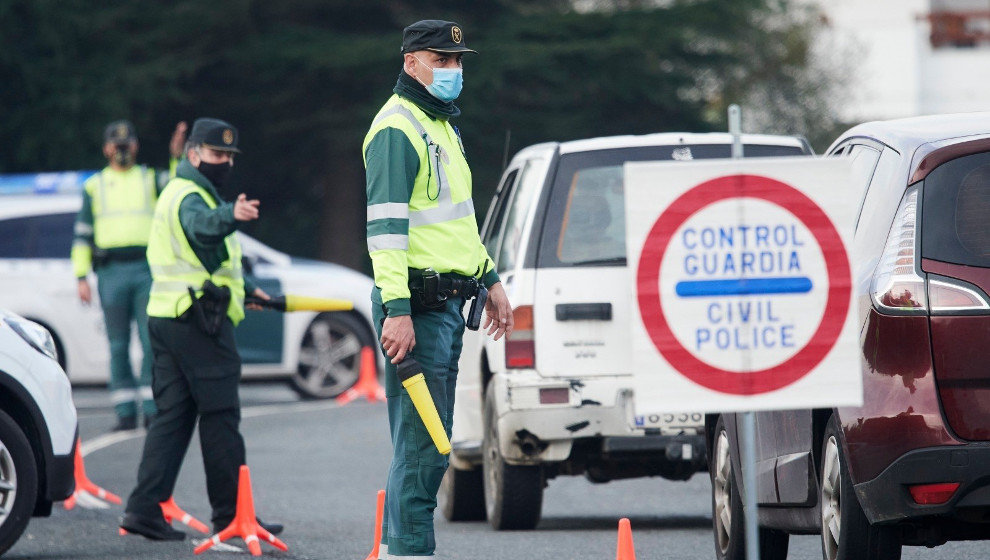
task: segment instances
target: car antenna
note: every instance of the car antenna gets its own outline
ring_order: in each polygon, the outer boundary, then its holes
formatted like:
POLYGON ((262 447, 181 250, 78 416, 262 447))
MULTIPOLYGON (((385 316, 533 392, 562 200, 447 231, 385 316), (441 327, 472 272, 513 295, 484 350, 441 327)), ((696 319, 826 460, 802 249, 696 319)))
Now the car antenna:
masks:
POLYGON ((507 167, 509 148, 511 136, 511 129, 506 129, 502 163, 502 170, 504 171, 507 167))

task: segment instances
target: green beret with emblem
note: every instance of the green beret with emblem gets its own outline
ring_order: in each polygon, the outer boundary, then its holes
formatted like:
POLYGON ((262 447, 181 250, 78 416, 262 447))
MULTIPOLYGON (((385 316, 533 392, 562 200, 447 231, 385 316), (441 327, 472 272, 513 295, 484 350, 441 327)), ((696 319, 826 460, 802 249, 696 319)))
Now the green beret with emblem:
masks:
POLYGON ((132 123, 126 120, 118 120, 107 125, 104 132, 104 143, 125 143, 137 140, 135 129, 132 123))
POLYGON ((238 131, 234 126, 222 120, 210 118, 199 118, 194 123, 188 138, 189 142, 200 144, 216 150, 241 153, 237 147, 238 139, 238 131))
POLYGON ((440 53, 462 53, 467 52, 476 53, 478 52, 466 47, 463 31, 459 25, 453 22, 438 20, 422 20, 404 28, 401 52, 406 53, 422 50, 427 50, 440 53))

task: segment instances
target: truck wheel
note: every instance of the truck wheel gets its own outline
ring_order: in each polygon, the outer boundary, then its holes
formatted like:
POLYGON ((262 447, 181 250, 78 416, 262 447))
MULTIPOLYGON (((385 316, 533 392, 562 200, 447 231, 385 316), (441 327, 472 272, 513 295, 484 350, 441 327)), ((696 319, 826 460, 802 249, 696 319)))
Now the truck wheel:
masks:
POLYGON ((901 556, 901 544, 893 528, 870 524, 864 513, 854 490, 840 438, 841 428, 835 415, 829 419, 823 438, 819 482, 823 559, 828 560, 848 560, 854 558, 868 560, 899 560, 901 556))
POLYGON ((485 396, 484 421, 485 430, 482 448, 483 454, 483 468, 484 494, 487 517, 492 527, 498 530, 530 530, 535 528, 539 521, 541 514, 544 482, 541 466, 517 466, 507 464, 501 455, 499 446, 495 410, 493 381, 491 381, 485 396))
POLYGON ((38 482, 37 469, 32 449, 24 434, 15 421, 4 412, 0 410, 0 554, 4 553, 15 544, 25 529, 31 517, 37 496, 37 486, 38 482))
MULTIPOLYGON (((746 559, 745 542, 745 524, 743 506, 740 490, 732 465, 728 437, 723 417, 719 416, 714 433, 711 470, 713 531, 715 544, 716 558, 720 560, 742 560, 746 559)), ((786 558, 790 535, 782 531, 760 527, 758 531, 759 545, 759 558, 766 560, 782 560, 786 558)))
POLYGON ((443 477, 438 495, 438 504, 444 517, 449 521, 480 521, 486 518, 483 478, 482 468, 478 467, 473 470, 459 470, 451 463, 443 477))

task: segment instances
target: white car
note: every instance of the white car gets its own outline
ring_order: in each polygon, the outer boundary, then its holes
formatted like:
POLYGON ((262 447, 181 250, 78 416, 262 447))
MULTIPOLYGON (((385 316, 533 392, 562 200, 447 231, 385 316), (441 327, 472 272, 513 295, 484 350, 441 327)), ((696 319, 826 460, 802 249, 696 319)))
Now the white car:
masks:
MULTIPOLYGON (((532 529, 539 522, 545 482, 559 475, 585 475, 592 483, 648 475, 683 481, 706 468, 703 414, 672 414, 643 417, 634 416, 630 331, 632 303, 630 274, 626 266, 623 164, 629 161, 718 158, 730 157, 731 135, 666 133, 640 136, 623 136, 534 145, 517 153, 504 173, 481 234, 514 308, 514 332, 498 343, 478 332, 465 335, 456 390, 451 463, 441 487, 440 507, 450 521, 486 518, 497 529, 532 529)), ((806 141, 798 137, 746 135, 742 138, 746 157, 800 155, 812 153, 806 141)))
POLYGON ((68 380, 58 363, 54 340, 43 327, 0 308, 0 554, 6 552, 20 537, 32 516, 49 516, 54 502, 68 498, 74 490, 73 462, 78 434, 76 413, 68 380))
MULTIPOLYGON (((354 311, 325 313, 299 312, 249 311, 235 333, 242 361, 244 378, 286 378, 303 398, 334 398, 355 384, 361 367, 361 349, 366 346, 377 347, 370 310, 370 294, 374 283, 370 277, 339 265, 295 258, 273 249, 239 231, 246 271, 267 294, 292 294, 354 301, 354 311)), ((55 192, 37 192, 29 194, 4 194, 4 183, 0 177, 0 260, 0 305, 41 324, 53 334, 62 365, 73 383, 105 383, 109 375, 109 349, 96 289, 92 305, 81 304, 69 258, 75 217, 81 205, 80 183, 86 174, 77 174, 77 178, 61 181, 55 192)), ((141 349, 134 332, 131 355, 136 369, 141 349)))

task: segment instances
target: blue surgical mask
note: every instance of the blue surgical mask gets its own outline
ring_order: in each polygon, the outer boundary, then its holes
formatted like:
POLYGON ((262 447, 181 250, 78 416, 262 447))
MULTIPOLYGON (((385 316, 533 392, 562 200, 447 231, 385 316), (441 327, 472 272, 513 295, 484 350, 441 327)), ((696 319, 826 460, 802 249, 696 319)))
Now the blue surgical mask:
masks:
MULTIPOLYGON (((431 67, 433 74, 433 82, 429 85, 424 85, 428 92, 439 100, 446 102, 451 102, 459 96, 463 86, 463 71, 459 68, 455 69, 435 68, 431 67)), ((421 63, 426 64, 420 60, 421 63)))

